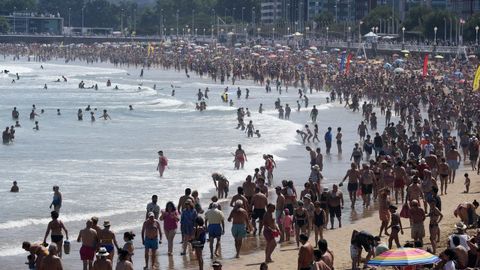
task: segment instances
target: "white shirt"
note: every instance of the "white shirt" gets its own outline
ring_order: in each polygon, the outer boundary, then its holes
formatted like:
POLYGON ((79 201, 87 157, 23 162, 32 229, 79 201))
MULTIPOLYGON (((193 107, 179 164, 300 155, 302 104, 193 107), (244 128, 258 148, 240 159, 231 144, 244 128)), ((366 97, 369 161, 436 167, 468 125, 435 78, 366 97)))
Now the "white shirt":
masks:
POLYGON ((470 249, 470 248, 467 242, 468 242, 468 235, 464 234, 453 234, 448 237, 449 241, 449 247, 451 248, 455 248, 455 247, 452 240, 455 235, 459 237, 460 241, 460 245, 463 246, 468 252, 470 249))
POLYGON ((159 204, 158 206, 156 203, 150 202, 149 204, 148 202, 146 209, 148 214, 148 212, 153 212, 155 216, 155 219, 158 219, 160 210, 159 204))

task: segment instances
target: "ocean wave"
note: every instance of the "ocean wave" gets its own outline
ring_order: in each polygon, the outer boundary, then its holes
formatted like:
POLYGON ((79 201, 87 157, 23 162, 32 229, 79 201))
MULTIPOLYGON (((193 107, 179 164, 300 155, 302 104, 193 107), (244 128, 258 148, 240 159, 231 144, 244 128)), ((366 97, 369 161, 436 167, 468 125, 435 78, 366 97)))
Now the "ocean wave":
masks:
MULTIPOLYGON (((86 213, 70 214, 61 214, 61 219, 64 223, 69 222, 73 222, 85 220, 85 221, 93 216, 102 217, 106 217, 123 214, 131 212, 135 212, 136 211, 131 209, 129 210, 119 209, 117 210, 111 210, 95 212, 86 213)), ((51 220, 51 218, 28 218, 24 219, 18 220, 13 220, 1 223, 0 224, 0 230, 4 230, 20 228, 26 227, 34 225, 44 225, 48 224, 51 220)))

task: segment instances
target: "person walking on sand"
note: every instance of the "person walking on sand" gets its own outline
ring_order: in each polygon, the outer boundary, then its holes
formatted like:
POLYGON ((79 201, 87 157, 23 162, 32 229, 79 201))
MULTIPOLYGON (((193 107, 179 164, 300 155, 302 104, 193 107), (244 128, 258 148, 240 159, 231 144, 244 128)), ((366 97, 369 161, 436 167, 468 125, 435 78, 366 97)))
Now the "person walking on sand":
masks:
POLYGON ((459 167, 460 162, 461 164, 462 158, 455 146, 456 145, 452 145, 450 149, 447 151, 446 155, 446 159, 450 169, 449 174, 449 178, 448 183, 454 183, 455 177, 456 175, 456 171, 459 167))
POLYGON ((232 224, 231 232, 235 240, 236 258, 239 258, 240 252, 242 246, 243 238, 245 238, 247 233, 247 229, 252 230, 250 223, 248 214, 246 210, 242 208, 245 203, 241 200, 236 200, 233 208, 228 218, 228 221, 233 223, 232 224))
POLYGON ((351 163, 351 167, 347 172, 345 176, 342 180, 340 184, 340 186, 342 186, 344 181, 348 178, 348 184, 347 188, 349 193, 349 195, 351 202, 351 208, 354 209, 355 204, 356 200, 357 192, 359 186, 359 182, 361 174, 360 173, 357 168, 357 164, 354 162, 355 163, 351 163))
POLYGON ((51 214, 52 221, 49 222, 47 228, 43 242, 44 243, 46 243, 47 238, 51 231, 51 243, 55 243, 58 248, 57 251, 60 258, 62 257, 62 253, 63 237, 62 230, 65 231, 66 236, 66 240, 68 240, 68 232, 63 223, 61 220, 58 220, 59 215, 57 211, 52 211, 51 214))
POLYGON ((77 241, 82 243, 82 247, 80 249, 80 257, 83 262, 83 270, 91 270, 94 259, 95 253, 96 248, 99 241, 97 233, 92 227, 93 224, 91 220, 86 221, 86 227, 80 231, 78 236, 77 241))
POLYGON ((344 206, 344 201, 342 192, 338 190, 338 185, 334 184, 332 189, 333 190, 329 192, 327 202, 329 210, 330 217, 331 229, 335 228, 334 227, 334 222, 335 216, 337 219, 339 224, 339 228, 341 228, 341 212, 344 206))
POLYGON ((389 206, 390 204, 390 191, 389 189, 385 189, 380 192, 379 198, 378 196, 379 204, 379 216, 381 223, 380 231, 378 237, 381 237, 382 235, 383 230, 385 230, 385 235, 389 236, 388 231, 387 233, 387 228, 390 218, 389 206))
POLYGON ((424 222, 426 215, 425 216, 425 211, 419 206, 419 202, 415 200, 414 199, 411 203, 410 213, 411 231, 411 235, 412 239, 416 242, 422 243, 423 245, 423 238, 425 237, 425 233, 424 222))
POLYGON ((298 257, 297 270, 310 270, 314 261, 314 249, 313 247, 308 240, 309 238, 307 235, 302 233, 299 237, 301 244, 302 244, 299 249, 298 257))
POLYGON ((273 262, 271 255, 276 247, 277 245, 276 241, 275 240, 275 234, 279 231, 274 219, 273 214, 275 210, 275 205, 271 204, 268 204, 267 208, 267 212, 265 214, 263 218, 264 227, 263 236, 264 236, 267 243, 266 242, 265 253, 265 262, 268 263, 273 262))
POLYGON ((386 229, 386 230, 390 228, 391 228, 390 237, 389 235, 388 244, 388 249, 392 248, 393 241, 394 243, 394 240, 397 247, 398 248, 402 247, 400 245, 398 233, 401 233, 403 236, 403 229, 400 217, 398 213, 396 213, 397 209, 397 207, 393 205, 390 205, 388 209, 389 209, 391 216, 391 223, 386 229))
POLYGON ((224 215, 222 211, 218 209, 218 203, 212 203, 209 210, 205 214, 205 225, 208 229, 210 253, 211 254, 210 258, 213 259, 214 255, 218 257, 220 256, 220 243, 221 237, 225 232, 225 228, 224 215), (213 247, 216 238, 217 242, 215 248, 215 253, 213 247))
POLYGON ((163 151, 158 151, 159 159, 157 167, 157 171, 159 171, 160 177, 164 177, 163 176, 165 170, 168 166, 168 160, 166 156, 165 157, 163 151))
POLYGON ((158 244, 161 244, 162 237, 162 233, 161 228, 159 221, 155 217, 154 212, 148 212, 148 219, 144 221, 142 229, 142 243, 145 248, 145 266, 147 269, 149 261, 149 257, 151 257, 152 268, 156 268, 156 252, 158 248, 158 244))
POLYGON ((168 201, 165 208, 160 217, 160 220, 164 222, 164 231, 167 239, 168 245, 168 256, 173 256, 173 240, 175 236, 178 225, 179 218, 178 213, 173 203, 174 202, 168 201))
POLYGON ((52 201, 49 208, 51 209, 53 205, 54 212, 55 210, 58 214, 60 211, 60 209, 62 205, 62 200, 63 200, 61 192, 59 191, 59 187, 57 186, 53 186, 53 191, 54 193, 52 201))
POLYGON ((258 218, 259 222, 259 230, 258 228, 259 235, 261 234, 263 226, 263 218, 265 214, 265 208, 266 208, 268 204, 268 200, 266 196, 261 192, 259 187, 256 187, 254 196, 252 198, 251 204, 250 206, 252 210, 252 216, 251 214, 252 221, 252 225, 254 229, 253 235, 254 234, 255 235, 257 231, 256 221, 258 218))
POLYGON ((113 248, 119 249, 118 243, 117 243, 115 234, 114 232, 110 230, 110 225, 111 227, 110 221, 106 220, 103 225, 104 229, 103 229, 98 232, 98 236, 100 245, 100 247, 105 247, 107 251, 108 252, 109 252, 108 258, 112 261, 113 261, 115 249, 113 248))
POLYGON ((155 219, 158 219, 160 211, 160 208, 158 204, 157 205, 158 197, 157 195, 152 195, 151 200, 152 200, 151 202, 147 204, 146 211, 146 219, 148 219, 148 214, 151 212, 153 212, 155 216, 155 219))

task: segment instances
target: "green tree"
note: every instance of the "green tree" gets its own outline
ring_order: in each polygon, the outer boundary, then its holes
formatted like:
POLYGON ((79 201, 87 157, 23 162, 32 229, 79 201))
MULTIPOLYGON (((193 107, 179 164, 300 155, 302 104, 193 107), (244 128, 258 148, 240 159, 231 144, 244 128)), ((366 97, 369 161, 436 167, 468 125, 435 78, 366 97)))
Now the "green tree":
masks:
POLYGON ((35 10, 36 6, 36 1, 34 0, 0 0, 0 14, 2 14, 6 15, 11 13, 15 11, 15 10, 18 12, 22 12, 26 10, 31 11, 35 10))
MULTIPOLYGON (((476 14, 472 15, 464 25, 464 41, 475 41, 476 39, 476 31, 475 29, 477 26, 480 27, 480 13, 474 13, 476 14)), ((480 30, 478 33, 480 40, 480 30)))
POLYGON ((10 29, 9 23, 7 21, 4 17, 0 17, 0 33, 8 33, 10 29))
MULTIPOLYGON (((382 6, 378 6, 374 9, 366 16, 362 19, 363 23, 361 27, 362 33, 366 33, 370 31, 371 28, 379 25, 379 21, 382 20, 392 20, 392 11, 390 7, 383 5, 382 6)), ((397 13, 393 14, 394 18, 394 19, 398 19, 397 13)))
POLYGON ((406 13, 405 19, 403 23, 403 27, 404 27, 409 31, 423 31, 423 26, 425 21, 425 17, 434 11, 430 8, 424 5, 418 5, 409 9, 407 15, 406 13))
POLYGON ((99 27, 119 29, 121 10, 118 6, 113 4, 106 0, 93 0, 86 3, 84 13, 84 25, 87 27, 99 27))
POLYGON ((445 10, 435 10, 423 16, 423 22, 421 26, 422 31, 424 36, 430 39, 434 39, 435 33, 434 28, 437 27, 437 35, 436 33, 437 40, 443 39, 445 32, 449 33, 449 20, 455 16, 449 12, 445 10), (445 24, 447 21, 447 29, 445 29, 445 24))
POLYGON ((334 15, 328 11, 322 11, 315 19, 315 20, 319 25, 320 26, 318 27, 331 25, 334 21, 334 15))
MULTIPOLYGON (((82 9, 85 5, 86 0, 39 0, 37 7, 37 11, 41 13, 46 13, 55 14, 59 13, 65 20, 65 25, 68 25, 69 17, 70 15, 71 26, 80 27, 82 19, 82 9)), ((101 16, 106 18, 106 15, 101 16)))

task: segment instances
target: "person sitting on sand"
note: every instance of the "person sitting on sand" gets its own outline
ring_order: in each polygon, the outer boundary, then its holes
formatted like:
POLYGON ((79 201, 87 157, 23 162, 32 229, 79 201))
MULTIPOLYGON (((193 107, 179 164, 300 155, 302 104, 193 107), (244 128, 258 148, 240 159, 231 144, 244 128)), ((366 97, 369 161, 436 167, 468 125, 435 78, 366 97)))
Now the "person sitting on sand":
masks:
POLYGON ((13 181, 13 184, 11 188, 10 192, 16 193, 19 192, 19 188, 17 184, 17 181, 13 181))

